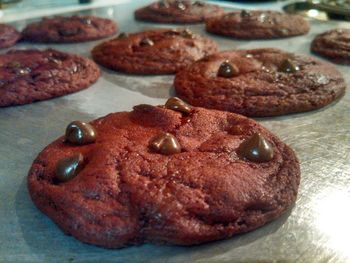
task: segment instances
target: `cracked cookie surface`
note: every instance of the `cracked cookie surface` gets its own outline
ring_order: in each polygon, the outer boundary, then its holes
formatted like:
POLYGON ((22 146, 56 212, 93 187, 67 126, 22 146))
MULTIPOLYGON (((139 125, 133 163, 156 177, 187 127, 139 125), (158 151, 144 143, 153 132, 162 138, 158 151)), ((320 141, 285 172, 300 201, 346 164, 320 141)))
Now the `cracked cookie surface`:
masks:
POLYGON ((334 29, 323 33, 316 36, 311 45, 311 50, 316 53, 323 56, 328 58, 336 63, 350 65, 350 29, 345 29, 338 28, 340 29, 334 29))
POLYGON ((116 33, 118 28, 115 22, 109 19, 92 16, 73 16, 69 17, 57 16, 52 18, 43 18, 41 21, 30 24, 22 31, 22 38, 27 41, 49 43, 59 43, 82 42, 104 38, 112 35, 116 33))
POLYGON ((310 28, 309 23, 301 15, 293 15, 275 11, 254 11, 256 10, 248 11, 244 10, 240 12, 233 12, 209 19, 206 20, 206 30, 211 33, 222 35, 239 39, 263 39, 284 38, 306 34, 310 28))
POLYGON ((0 107, 25 104, 56 97, 71 93, 87 88, 99 78, 100 74, 99 68, 93 61, 79 56, 61 52, 53 49, 42 50, 32 50, 12 50, 4 54, 0 54, 0 76, 2 76, 0 80, 0 107))
POLYGON ((248 116, 271 116, 308 111, 322 107, 344 95, 346 85, 341 73, 330 63, 320 61, 311 57, 289 53, 278 49, 266 48, 260 49, 228 51, 220 52, 197 61, 189 67, 177 73, 174 82, 177 95, 184 100, 195 106, 231 111, 248 116), (224 77, 218 75, 220 67, 226 60, 237 72, 234 76, 224 77))
POLYGON ((203 22, 207 19, 216 16, 224 14, 224 10, 219 6, 199 1, 177 0, 162 0, 141 8, 135 11, 135 18, 138 20, 165 23, 198 23, 203 22))
POLYGON ((280 216, 295 202, 300 178, 300 170, 298 161, 293 151, 273 134, 251 119, 232 113, 194 107, 187 116, 161 106, 139 105, 131 112, 113 113, 91 122, 97 135, 95 143, 79 146, 64 142, 63 136, 44 149, 35 160, 29 172, 28 179, 29 192, 33 201, 39 209, 53 220, 65 232, 84 242, 111 248, 143 243, 167 243, 183 245, 192 245, 230 237, 236 234, 252 230, 280 216), (273 159, 263 163, 257 163, 240 158, 236 152, 239 145, 253 134, 258 133, 268 140, 274 152, 273 159), (76 177, 67 182, 56 182, 55 177, 55 167, 59 160, 78 153, 84 156, 85 164, 76 177), (162 132, 171 133, 181 145, 181 152, 169 155, 154 152, 149 146, 150 139, 162 132))
POLYGON ((114 70, 128 73, 145 74, 172 74, 199 59, 218 50, 217 44, 213 41, 195 34, 187 30, 175 29, 157 29, 143 32, 128 34, 123 37, 119 37, 96 46, 92 51, 93 59, 98 63, 106 67, 114 70))

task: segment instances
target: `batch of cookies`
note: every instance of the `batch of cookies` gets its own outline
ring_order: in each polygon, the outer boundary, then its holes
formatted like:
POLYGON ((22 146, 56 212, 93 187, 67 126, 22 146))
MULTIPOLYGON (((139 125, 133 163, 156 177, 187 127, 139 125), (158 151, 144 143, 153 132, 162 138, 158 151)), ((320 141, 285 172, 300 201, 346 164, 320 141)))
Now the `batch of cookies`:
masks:
MULTIPOLYGON (((275 48, 220 51, 214 40, 194 33, 188 29, 168 28, 132 33, 121 33, 116 37, 97 45, 91 52, 93 60, 53 49, 41 50, 34 49, 12 50, 0 55, 0 107, 20 105, 61 96, 87 88, 97 81, 100 75, 98 64, 111 70, 128 74, 148 75, 175 74, 174 85, 177 97, 169 98, 165 105, 155 106, 144 104, 136 106, 132 112, 113 113, 89 123, 74 121, 67 126, 65 135, 53 142, 40 153, 32 165, 28 177, 28 187, 33 203, 65 232, 86 243, 112 248, 145 243, 191 245, 222 239, 257 228, 278 217, 291 208, 296 200, 300 177, 299 162, 293 150, 265 128, 248 117, 262 117, 309 111, 323 107, 344 95, 346 86, 344 79, 334 65, 309 56, 295 54, 275 48)), ((205 23, 206 32, 230 38, 248 40, 283 38, 307 34, 310 28, 309 22, 300 16, 273 11, 238 11, 226 13, 221 7, 200 1, 178 0, 163 0, 135 10, 135 19, 144 21, 185 24, 205 23)), ((0 24, 0 48, 10 47, 19 41, 38 43, 78 43, 112 36, 118 32, 118 25, 112 20, 92 16, 49 17, 30 24, 20 33, 9 25, 0 24)), ((350 29, 334 29, 317 36, 311 44, 311 50, 335 63, 350 64, 350 29)))

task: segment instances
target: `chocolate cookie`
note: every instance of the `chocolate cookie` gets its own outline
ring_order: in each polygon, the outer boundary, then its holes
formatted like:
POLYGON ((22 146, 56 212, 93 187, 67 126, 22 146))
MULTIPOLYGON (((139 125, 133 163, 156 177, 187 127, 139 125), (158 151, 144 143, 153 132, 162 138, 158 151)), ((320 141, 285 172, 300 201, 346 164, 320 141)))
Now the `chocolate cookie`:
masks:
POLYGON ((216 5, 208 4, 204 2, 199 1, 177 0, 163 0, 151 4, 145 7, 139 9, 135 11, 135 18, 139 20, 146 21, 165 23, 199 23, 204 21, 205 19, 224 14, 224 10, 220 7, 216 5))
POLYGON ((199 59, 218 50, 217 44, 213 41, 207 38, 202 37, 193 33, 187 29, 158 29, 139 33, 127 34, 122 34, 118 37, 112 40, 103 43, 95 47, 92 52, 93 59, 98 63, 106 67, 114 70, 128 73, 145 74, 169 74, 174 73, 179 70, 199 59))
POLYGON ((0 24, 0 48, 5 48, 13 46, 20 38, 20 35, 18 31, 13 27, 8 25, 2 24, 0 24))
POLYGON ((222 16, 206 20, 206 30, 211 33, 241 39, 261 39, 284 38, 293 36, 306 34, 309 30, 309 24, 302 16, 287 14, 275 11, 246 11, 244 10, 240 12, 234 12, 228 13, 222 16))
POLYGON ((45 18, 41 21, 30 24, 22 31, 22 36, 24 40, 35 42, 54 43, 82 42, 104 38, 115 34, 117 30, 117 26, 115 22, 108 19, 91 16, 77 16, 67 17, 57 16, 52 18, 45 18))
POLYGON ((313 41, 311 45, 311 50, 316 53, 326 57, 330 59, 335 63, 346 64, 350 65, 350 29, 334 29, 318 35, 316 37, 313 41))
POLYGON ((328 63, 320 61, 310 57, 288 53, 278 49, 265 49, 226 51, 209 56, 198 61, 176 75, 174 83, 178 96, 190 103, 197 106, 230 111, 249 116, 272 116, 307 111, 323 107, 340 97, 344 94, 346 85, 342 76, 335 67, 328 63))
POLYGON ((134 107, 134 111, 109 114, 88 124, 76 121, 68 125, 65 136, 58 139, 44 149, 35 160, 29 172, 28 179, 29 192, 33 201, 40 210, 49 217, 68 234, 72 235, 81 241, 105 247, 114 248, 147 242, 191 245, 230 237, 236 234, 252 230, 278 217, 293 205, 296 198, 300 177, 299 163, 293 151, 285 144, 255 121, 232 113, 191 107, 174 97, 163 106, 141 105, 134 107))
POLYGON ((100 72, 96 64, 92 61, 82 57, 61 52, 51 49, 42 51, 36 50, 16 50, 10 51, 5 54, 0 55, 0 76, 3 76, 0 80, 0 107, 32 103, 35 101, 44 100, 78 91, 87 88, 98 79, 100 72))

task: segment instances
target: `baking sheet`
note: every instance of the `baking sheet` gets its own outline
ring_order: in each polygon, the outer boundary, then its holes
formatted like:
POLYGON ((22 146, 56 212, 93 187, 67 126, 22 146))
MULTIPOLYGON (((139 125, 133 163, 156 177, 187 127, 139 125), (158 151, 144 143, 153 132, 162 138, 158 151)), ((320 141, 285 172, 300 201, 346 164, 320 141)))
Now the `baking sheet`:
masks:
MULTIPOLYGON (((259 262, 264 261, 287 262, 350 262, 350 208, 350 97, 349 92, 340 101, 320 110, 304 113, 272 118, 262 118, 257 120, 276 134, 296 151, 301 163, 302 177, 297 203, 291 211, 277 220, 255 231, 226 240, 192 247, 145 245, 116 250, 110 250, 84 244, 66 235, 50 220, 38 211, 31 201, 26 186, 26 176, 32 162, 39 152, 48 144, 63 133, 66 126, 72 120, 88 121, 115 111, 130 111, 133 105, 142 103, 161 104, 174 93, 172 86, 173 76, 135 76, 120 74, 103 69, 101 78, 90 88, 77 93, 54 99, 23 106, 0 108, 0 262, 259 262)), ((294 53, 309 54, 309 43, 316 34, 334 27, 350 27, 350 23, 332 22, 325 23, 313 21, 311 31, 308 35, 281 40, 253 41, 239 41, 209 35, 220 44, 221 49, 270 47, 279 47, 294 53)), ((83 12, 115 19, 119 24, 122 32, 137 31, 160 25, 134 21, 132 13, 135 8, 151 1, 133 1, 129 3, 83 12)), ((89 57, 91 48, 101 41, 96 41, 83 44, 41 45, 19 44, 19 48, 35 47, 40 48, 51 47, 89 57)), ((349 66, 336 66, 345 76, 348 87, 350 83, 349 66)), ((194 32, 206 35, 203 25, 188 26, 194 32)), ((23 27, 28 21, 21 21, 14 24, 19 28, 23 27)))

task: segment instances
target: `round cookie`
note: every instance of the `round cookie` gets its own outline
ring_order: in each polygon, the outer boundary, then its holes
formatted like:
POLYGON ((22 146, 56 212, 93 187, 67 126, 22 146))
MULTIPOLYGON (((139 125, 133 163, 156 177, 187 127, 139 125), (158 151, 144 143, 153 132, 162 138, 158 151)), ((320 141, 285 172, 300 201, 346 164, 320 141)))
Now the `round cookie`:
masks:
POLYGON ((334 29, 323 33, 316 36, 311 45, 311 50, 316 53, 330 59, 335 63, 344 64, 350 65, 350 29, 334 29))
POLYGON ((301 16, 288 14, 276 11, 247 11, 243 10, 240 12, 232 12, 221 16, 206 20, 206 30, 211 33, 241 39, 263 39, 284 38, 306 34, 309 30, 310 27, 308 22, 301 16))
POLYGON ((209 54, 214 53, 218 50, 217 44, 213 41, 207 38, 202 37, 193 33, 187 29, 158 29, 149 31, 130 34, 122 34, 116 38, 98 45, 92 51, 93 59, 98 63, 113 70, 129 73, 144 74, 172 74, 185 67, 197 60, 209 54))
POLYGON ((44 100, 75 92, 88 87, 97 80, 100 74, 98 66, 91 60, 75 55, 65 53, 51 49, 42 51, 38 50, 13 50, 0 55, 0 76, 4 76, 0 80, 0 107, 15 105, 26 104, 36 101, 44 100))
POLYGON ((199 1, 177 0, 162 0, 141 8, 135 11, 135 17, 137 20, 154 22, 165 23, 199 23, 204 22, 204 20, 212 17, 224 14, 224 10, 220 7, 216 5, 208 4, 204 2, 199 1))
POLYGON ((0 24, 0 49, 3 48, 11 47, 12 46, 20 39, 20 35, 18 31, 13 27, 5 24, 0 24))
POLYGON ((266 48, 261 49, 226 51, 211 55, 196 62, 189 67, 177 73, 174 82, 175 89, 179 97, 196 106, 225 110, 255 117, 271 116, 308 111, 323 107, 340 97, 344 94, 346 85, 342 76, 332 64, 320 61, 310 57, 288 53, 278 49, 266 48))
POLYGON ((49 217, 66 233, 84 242, 111 248, 144 243, 167 243, 183 245, 192 245, 230 237, 236 234, 253 230, 278 217, 293 205, 296 199, 300 176, 300 168, 297 158, 292 150, 278 138, 253 120, 236 114, 200 108, 190 108, 176 99, 165 106, 137 105, 132 112, 113 113, 90 123, 96 137, 94 142, 87 140, 78 146, 75 139, 81 131, 86 130, 87 125, 76 121, 68 126, 65 137, 60 138, 49 145, 40 153, 32 165, 28 177, 28 186, 32 200, 41 211, 49 217))
POLYGON ((30 24, 22 31, 22 35, 23 39, 31 42, 54 43, 59 43, 82 42, 104 38, 112 35, 117 32, 117 26, 115 22, 109 19, 92 16, 73 16, 69 17, 58 16, 51 18, 43 18, 41 21, 30 24))

